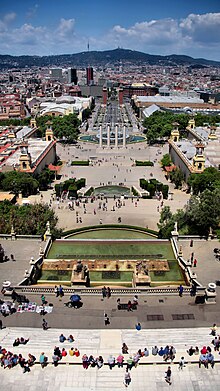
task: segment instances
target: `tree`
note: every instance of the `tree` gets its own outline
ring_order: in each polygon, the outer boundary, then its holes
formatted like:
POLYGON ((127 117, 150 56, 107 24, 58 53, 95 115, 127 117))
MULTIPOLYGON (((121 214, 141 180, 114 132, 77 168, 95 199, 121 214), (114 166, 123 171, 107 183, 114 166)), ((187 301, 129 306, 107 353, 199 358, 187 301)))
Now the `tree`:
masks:
POLYGON ((188 179, 187 183, 189 187, 190 188, 191 188, 194 195, 197 195, 207 189, 209 190, 213 190, 216 188, 220 188, 220 173, 216 168, 212 167, 208 167, 200 174, 191 174, 188 179))
POLYGON ((59 139, 63 140, 69 143, 73 143, 76 142, 79 133, 79 129, 80 121, 77 116, 76 114, 70 114, 62 117, 56 116, 57 117, 49 116, 43 116, 39 117, 36 119, 37 125, 40 129, 40 130, 43 136, 48 126, 47 121, 51 122, 51 124, 55 137, 59 139))
POLYGON ((218 188, 213 191, 209 190, 204 191, 198 196, 192 196, 190 199, 188 204, 186 208, 186 216, 189 226, 195 230, 201 235, 208 235, 210 227, 214 229, 218 227, 220 219, 220 188, 218 188))
POLYGON ((161 164, 163 168, 167 166, 171 166, 172 162, 172 161, 169 154, 165 154, 162 158, 161 160, 161 164))
POLYGON ((44 204, 25 205, 21 206, 12 204, 8 201, 4 201, 0 203, 0 232, 8 234, 11 232, 11 227, 13 223, 16 234, 36 235, 37 234, 43 235, 46 230, 46 224, 48 220, 50 223, 51 232, 54 237, 59 237, 61 233, 61 230, 57 229, 57 225, 58 219, 53 210, 50 209, 48 205, 44 204))
POLYGON ((33 178, 31 174, 26 173, 17 171, 10 171, 12 172, 7 172, 3 174, 5 176, 1 178, 0 185, 0 186, 3 191, 10 191, 17 195, 17 194, 22 193, 23 196, 26 197, 32 194, 36 194, 38 189, 38 184, 37 180, 33 178))
POLYGON ((184 176, 181 170, 177 168, 171 172, 170 175, 171 182, 175 184, 175 188, 178 189, 182 187, 182 184, 184 180, 184 176))

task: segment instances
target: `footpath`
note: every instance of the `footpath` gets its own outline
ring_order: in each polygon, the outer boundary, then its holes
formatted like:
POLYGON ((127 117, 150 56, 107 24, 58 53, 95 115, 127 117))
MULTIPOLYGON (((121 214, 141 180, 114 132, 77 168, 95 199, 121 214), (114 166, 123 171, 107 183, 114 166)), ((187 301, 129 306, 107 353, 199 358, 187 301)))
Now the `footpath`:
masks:
POLYGON ((15 390, 40 389, 47 391, 68 391, 72 390, 85 391, 95 390, 118 391, 124 389, 123 381, 126 365, 122 368, 114 367, 111 371, 106 363, 110 354, 116 358, 121 352, 122 342, 126 343, 130 353, 124 356, 126 360, 140 349, 148 348, 150 352, 149 357, 141 358, 137 367, 131 369, 131 376, 132 380, 129 386, 129 390, 142 391, 148 389, 157 391, 168 387, 179 391, 198 391, 211 389, 216 391, 220 390, 219 380, 220 368, 220 355, 215 352, 211 343, 213 337, 209 334, 210 330, 206 328, 158 329, 144 329, 140 331, 123 329, 107 330, 49 329, 45 331, 41 329, 23 328, 4 328, 0 333, 0 345, 10 351, 17 354, 21 353, 26 359, 29 352, 36 357, 36 364, 31 368, 31 372, 24 374, 19 365, 9 370, 0 367, 1 385, 7 387, 7 391, 15 390), (202 348, 204 346, 210 346, 214 355, 216 364, 213 369, 198 368, 199 355, 188 356, 187 350, 190 346, 202 348), (170 344, 176 348, 176 356, 173 363, 163 361, 162 357, 152 355, 151 350, 156 344, 159 348, 170 344), (71 347, 79 349, 80 357, 70 357, 69 354, 60 361, 58 367, 52 366, 52 355, 55 346, 66 349, 67 353, 71 347), (95 358, 102 354, 105 364, 101 369, 89 367, 86 371, 82 366, 82 356, 85 352, 88 356, 93 355, 95 358), (164 381, 164 374, 167 368, 171 364, 172 374, 172 383, 171 387, 164 381), (48 366, 42 369, 39 363, 39 357, 42 351, 48 358, 48 366), (71 333, 75 340, 72 344, 68 342, 60 343, 59 336, 62 332, 67 338, 71 333), (14 340, 21 337, 29 338, 29 343, 13 347, 14 340), (178 369, 178 362, 183 355, 187 364, 182 371, 178 369))

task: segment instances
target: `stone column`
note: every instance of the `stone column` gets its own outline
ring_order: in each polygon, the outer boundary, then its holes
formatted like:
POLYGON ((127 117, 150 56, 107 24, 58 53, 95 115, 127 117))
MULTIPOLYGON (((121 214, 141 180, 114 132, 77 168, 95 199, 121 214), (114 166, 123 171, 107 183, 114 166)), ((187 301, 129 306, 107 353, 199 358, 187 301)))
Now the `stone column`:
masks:
POLYGON ((110 147, 110 127, 108 124, 107 131, 107 147, 110 147))
POLYGON ((99 139, 99 147, 102 148, 102 126, 100 126, 99 139))
POLYGON ((123 130, 123 148, 126 148, 126 128, 124 125, 123 130))
POLYGON ((115 131, 115 147, 118 148, 118 127, 116 124, 115 131))

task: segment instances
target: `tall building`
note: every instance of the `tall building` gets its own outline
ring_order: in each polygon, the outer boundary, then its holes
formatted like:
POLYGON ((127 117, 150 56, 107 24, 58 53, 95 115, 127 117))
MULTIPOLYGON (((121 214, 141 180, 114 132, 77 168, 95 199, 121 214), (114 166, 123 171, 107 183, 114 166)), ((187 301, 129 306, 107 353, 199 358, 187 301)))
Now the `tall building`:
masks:
POLYGON ((49 71, 50 78, 54 80, 61 81, 62 81, 62 69, 60 68, 51 68, 49 71))
POLYGON ((93 68, 91 67, 90 67, 86 68, 87 86, 88 85, 94 84, 93 83, 93 79, 94 81, 93 76, 93 68))
POLYGON ((68 82, 69 84, 74 83, 72 84, 77 85, 78 81, 77 74, 77 69, 71 68, 69 68, 68 71, 68 82))

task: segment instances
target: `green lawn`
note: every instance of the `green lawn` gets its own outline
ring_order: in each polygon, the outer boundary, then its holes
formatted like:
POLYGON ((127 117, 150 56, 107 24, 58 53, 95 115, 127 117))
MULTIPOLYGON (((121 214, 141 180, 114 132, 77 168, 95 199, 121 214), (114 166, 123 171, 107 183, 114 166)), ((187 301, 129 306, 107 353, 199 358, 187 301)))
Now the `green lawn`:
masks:
POLYGON ((52 246, 47 257, 49 259, 72 259, 76 258, 95 259, 145 259, 166 259, 170 260, 175 259, 171 246, 169 242, 165 243, 154 241, 145 243, 141 242, 136 243, 131 241, 132 242, 105 242, 101 243, 93 242, 82 243, 71 241, 66 240, 66 242, 59 242, 55 241, 52 246))
POLYGON ((93 230, 86 232, 80 232, 68 237, 68 239, 152 239, 152 236, 147 234, 147 233, 123 229, 101 229, 99 230, 93 230))
POLYGON ((170 270, 168 271, 163 272, 163 274, 161 275, 156 275, 155 272, 149 272, 150 277, 152 282, 159 282, 157 283, 168 281, 173 281, 181 283, 181 282, 184 283, 184 277, 177 261, 178 260, 174 260, 170 261, 171 260, 168 261, 170 270))
POLYGON ((58 281, 69 281, 71 280, 72 270, 71 271, 63 270, 42 270, 42 274, 40 279, 39 280, 39 281, 43 280, 58 281))
POLYGON ((102 271, 90 271, 90 278, 91 282, 96 281, 114 282, 131 282, 132 280, 133 272, 125 271, 121 271, 118 273, 118 277, 120 278, 112 278, 108 277, 104 278, 102 276, 102 271))

